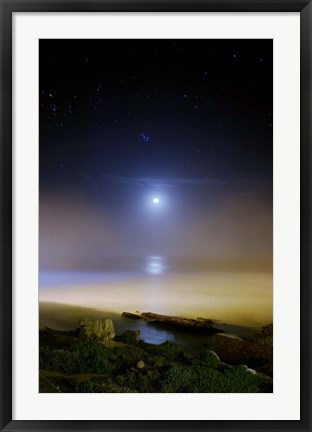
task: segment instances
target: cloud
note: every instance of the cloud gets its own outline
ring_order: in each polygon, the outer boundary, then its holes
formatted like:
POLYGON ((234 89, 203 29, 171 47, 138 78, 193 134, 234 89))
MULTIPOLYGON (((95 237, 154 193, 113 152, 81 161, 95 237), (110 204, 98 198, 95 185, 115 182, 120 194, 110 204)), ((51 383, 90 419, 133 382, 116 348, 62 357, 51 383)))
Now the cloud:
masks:
POLYGON ((127 177, 112 175, 106 175, 105 179, 112 182, 129 184, 134 185, 154 187, 163 188, 174 188, 180 185, 196 185, 219 186, 233 186, 235 183, 232 181, 225 180, 213 178, 161 178, 139 177, 127 177))

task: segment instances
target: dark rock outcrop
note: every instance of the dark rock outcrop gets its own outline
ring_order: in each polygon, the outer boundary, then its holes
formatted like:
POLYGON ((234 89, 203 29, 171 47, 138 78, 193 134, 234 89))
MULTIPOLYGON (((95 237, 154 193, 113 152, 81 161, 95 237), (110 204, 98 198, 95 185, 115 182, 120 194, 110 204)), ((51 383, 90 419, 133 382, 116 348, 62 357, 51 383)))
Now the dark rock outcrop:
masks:
POLYGON ((210 325, 210 321, 205 319, 196 320, 196 319, 187 318, 172 316, 163 315, 150 312, 145 312, 141 314, 142 318, 147 319, 151 321, 151 323, 162 323, 168 325, 185 329, 201 331, 213 333, 218 332, 222 332, 222 330, 214 328, 210 325))
POLYGON ((140 331, 138 330, 133 330, 135 331, 129 330, 118 336, 116 336, 116 340, 125 343, 123 344, 128 344, 130 345, 135 344, 139 342, 140 331))
POLYGON ((272 373, 273 364, 273 348, 271 345, 254 342, 246 341, 240 338, 236 335, 223 333, 224 334, 216 334, 216 347, 215 349, 217 353, 223 361, 233 364, 240 364, 245 362, 249 365, 261 365, 266 373, 272 373))
POLYGON ((132 319, 142 319, 142 316, 140 315, 128 312, 123 312, 122 315, 122 317, 124 317, 132 319))

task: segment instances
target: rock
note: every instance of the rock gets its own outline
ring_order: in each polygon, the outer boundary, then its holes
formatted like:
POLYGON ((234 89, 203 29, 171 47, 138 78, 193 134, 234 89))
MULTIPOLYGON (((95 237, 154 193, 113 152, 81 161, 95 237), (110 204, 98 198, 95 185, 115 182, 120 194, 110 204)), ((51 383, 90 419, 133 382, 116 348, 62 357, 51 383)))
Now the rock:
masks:
POLYGON ((224 362, 220 362, 219 367, 221 370, 224 369, 229 369, 233 368, 233 366, 228 364, 224 362))
POLYGON ((197 320, 195 319, 163 315, 149 312, 145 312, 141 314, 142 318, 147 319, 151 321, 151 323, 163 323, 167 325, 192 330, 204 331, 208 333, 222 332, 222 330, 217 329, 211 326, 207 320, 197 320))
POLYGON ((259 379, 262 386, 268 388, 266 387, 270 388, 273 387, 273 381, 272 377, 269 376, 263 373, 259 372, 257 372, 257 376, 259 379))
POLYGON ((80 336, 90 338, 95 336, 100 339, 104 342, 111 340, 115 337, 115 332, 113 323, 111 319, 104 319, 94 320, 87 318, 82 318, 79 322, 78 332, 80 336))
POLYGON ((209 324, 214 324, 214 321, 210 319, 199 317, 197 317, 196 320, 200 322, 203 322, 209 324))
POLYGON ((260 344, 264 344, 272 347, 273 345, 273 336, 266 336, 261 339, 257 340, 257 343, 260 344))
POLYGON ((143 369, 145 366, 145 364, 143 360, 141 360, 137 363, 136 367, 139 369, 143 369))
POLYGON ((220 362, 221 362, 219 357, 216 352, 212 351, 209 351, 210 355, 214 357, 216 361, 220 364, 220 362))
POLYGON ((257 375, 257 372, 253 369, 249 368, 248 366, 244 364, 243 366, 246 370, 247 371, 254 375, 257 375))
POLYGON ((244 340, 238 336, 239 335, 227 333, 223 333, 222 335, 223 337, 242 341, 244 340))
POLYGON ((267 336, 273 336, 273 324, 269 324, 267 325, 262 327, 261 332, 262 335, 267 336))
POLYGON ((124 312, 122 313, 122 317, 124 317, 134 319, 142 319, 141 315, 136 314, 128 312, 124 312))
POLYGON ((116 338, 119 341, 129 345, 135 344, 139 342, 140 331, 138 330, 132 331, 128 330, 130 331, 126 331, 116 338))
POLYGON ((199 365, 202 367, 215 368, 213 369, 219 368, 221 362, 219 357, 214 351, 208 350, 207 351, 203 351, 195 356, 193 360, 194 363, 195 361, 195 364, 199 365))
POLYGON ((262 365, 267 371, 271 373, 273 358, 273 347, 269 345, 255 342, 246 341, 240 338, 236 335, 226 334, 227 333, 219 334, 216 335, 216 351, 217 353, 223 361, 234 364, 240 364, 244 362, 249 363, 262 365))

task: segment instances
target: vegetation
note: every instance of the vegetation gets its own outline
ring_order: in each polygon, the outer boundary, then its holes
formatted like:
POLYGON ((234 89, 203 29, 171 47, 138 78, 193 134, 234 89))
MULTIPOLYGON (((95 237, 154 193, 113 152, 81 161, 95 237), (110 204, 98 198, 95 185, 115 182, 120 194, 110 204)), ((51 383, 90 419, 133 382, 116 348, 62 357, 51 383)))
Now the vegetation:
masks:
POLYGON ((255 392, 270 391, 271 382, 266 382, 265 389, 259 376, 254 374, 243 365, 233 367, 222 364, 216 353, 209 351, 205 351, 196 355, 185 353, 182 347, 167 341, 160 345, 148 344, 138 340, 136 332, 127 332, 106 346, 102 344, 96 339, 85 339, 75 338, 71 334, 67 340, 66 333, 54 332, 49 330, 40 336, 40 392, 158 392, 184 392, 188 393, 215 392, 255 392))

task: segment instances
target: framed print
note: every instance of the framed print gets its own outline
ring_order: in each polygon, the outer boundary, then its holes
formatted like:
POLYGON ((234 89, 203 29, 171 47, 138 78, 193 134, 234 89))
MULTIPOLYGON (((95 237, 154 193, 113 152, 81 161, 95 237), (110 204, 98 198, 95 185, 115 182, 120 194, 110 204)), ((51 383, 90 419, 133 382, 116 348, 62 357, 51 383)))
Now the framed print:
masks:
POLYGON ((311 1, 266 2, 95 2, 1 1, 2 42, 1 191, 1 430, 291 430, 310 431, 310 338, 310 205, 311 1))

